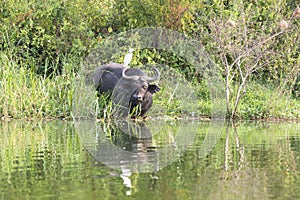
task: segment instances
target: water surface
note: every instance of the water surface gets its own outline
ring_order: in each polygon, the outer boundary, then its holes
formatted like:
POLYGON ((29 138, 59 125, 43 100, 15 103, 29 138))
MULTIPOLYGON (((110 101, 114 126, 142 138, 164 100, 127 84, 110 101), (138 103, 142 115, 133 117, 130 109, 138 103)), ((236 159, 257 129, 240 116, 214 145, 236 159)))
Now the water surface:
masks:
POLYGON ((30 122, 14 121, 0 123, 0 199, 154 199, 300 199, 300 123, 247 123, 231 124, 224 126, 219 122, 215 123, 192 121, 169 121, 129 122, 124 121, 105 123, 83 122, 77 123, 60 121, 44 122, 30 122))

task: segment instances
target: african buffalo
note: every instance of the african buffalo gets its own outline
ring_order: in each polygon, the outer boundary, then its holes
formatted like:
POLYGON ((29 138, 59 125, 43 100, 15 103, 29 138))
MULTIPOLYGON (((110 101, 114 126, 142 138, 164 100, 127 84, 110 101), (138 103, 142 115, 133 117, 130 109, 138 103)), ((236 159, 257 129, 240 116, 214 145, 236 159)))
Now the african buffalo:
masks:
POLYGON ((150 83, 155 81, 159 79, 160 75, 159 71, 154 67, 155 77, 150 77, 146 75, 147 74, 140 69, 126 67, 123 65, 115 63, 110 63, 112 64, 107 64, 100 67, 96 68, 92 75, 93 83, 97 91, 101 94, 106 93, 110 93, 112 99, 115 106, 115 111, 119 117, 126 117, 130 114, 132 118, 136 118, 140 116, 144 117, 147 111, 151 108, 153 100, 152 99, 152 95, 161 90, 158 86, 150 83))

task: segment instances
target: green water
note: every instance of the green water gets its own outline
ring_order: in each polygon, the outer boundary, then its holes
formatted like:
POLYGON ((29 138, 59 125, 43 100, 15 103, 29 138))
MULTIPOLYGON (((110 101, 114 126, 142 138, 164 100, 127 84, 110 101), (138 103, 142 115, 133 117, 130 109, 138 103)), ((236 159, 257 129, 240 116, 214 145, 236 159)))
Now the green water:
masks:
POLYGON ((176 122, 150 121, 145 123, 121 122, 112 122, 108 124, 89 122, 65 122, 61 121, 43 122, 29 122, 14 121, 0 123, 0 199, 7 199, 300 199, 300 123, 242 123, 224 126, 221 122, 212 123, 208 122, 176 122))

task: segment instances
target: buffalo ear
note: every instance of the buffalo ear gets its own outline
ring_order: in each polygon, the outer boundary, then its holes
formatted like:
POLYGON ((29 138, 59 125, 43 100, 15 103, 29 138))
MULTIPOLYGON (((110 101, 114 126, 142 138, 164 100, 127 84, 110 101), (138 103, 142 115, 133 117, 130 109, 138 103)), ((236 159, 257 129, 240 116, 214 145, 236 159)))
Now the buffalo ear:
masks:
POLYGON ((149 85, 148 87, 148 91, 153 94, 160 91, 161 89, 156 85, 149 85))

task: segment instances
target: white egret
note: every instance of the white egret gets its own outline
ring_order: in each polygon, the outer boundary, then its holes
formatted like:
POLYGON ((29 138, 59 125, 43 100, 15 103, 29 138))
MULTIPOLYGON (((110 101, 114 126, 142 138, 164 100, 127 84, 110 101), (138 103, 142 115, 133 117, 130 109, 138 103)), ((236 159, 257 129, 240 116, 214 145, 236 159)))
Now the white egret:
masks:
POLYGON ((128 67, 128 66, 132 59, 133 55, 132 51, 133 53, 134 49, 130 48, 129 49, 129 53, 125 55, 124 60, 124 66, 127 67, 128 67))

